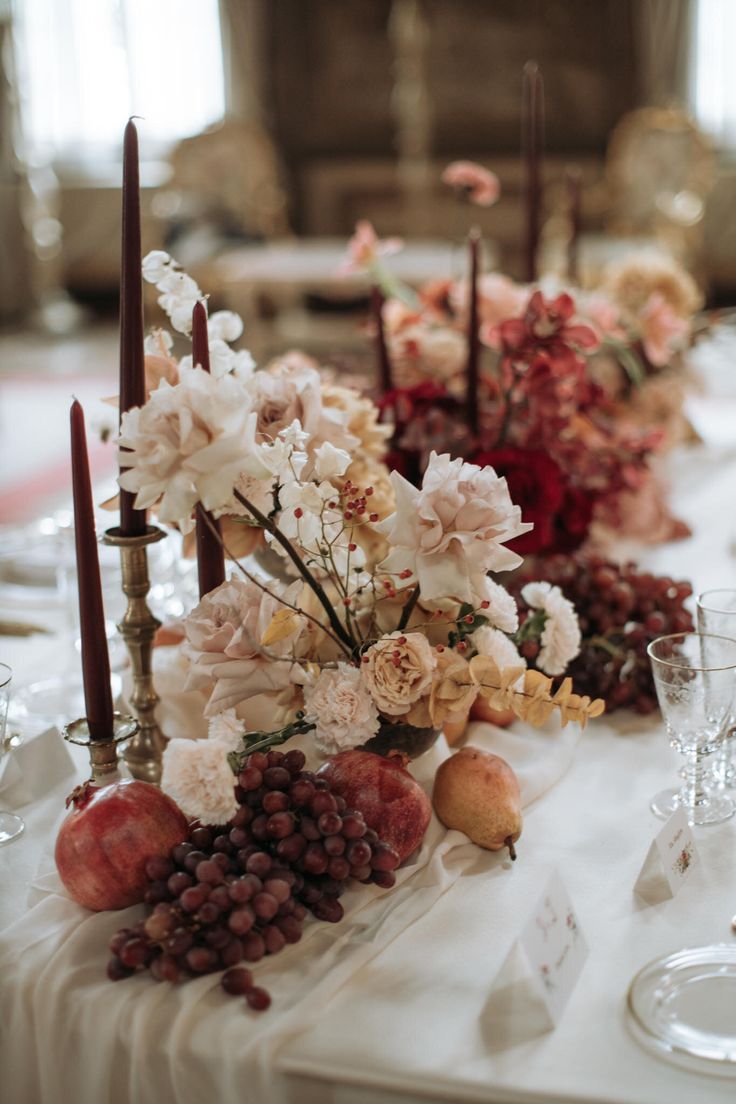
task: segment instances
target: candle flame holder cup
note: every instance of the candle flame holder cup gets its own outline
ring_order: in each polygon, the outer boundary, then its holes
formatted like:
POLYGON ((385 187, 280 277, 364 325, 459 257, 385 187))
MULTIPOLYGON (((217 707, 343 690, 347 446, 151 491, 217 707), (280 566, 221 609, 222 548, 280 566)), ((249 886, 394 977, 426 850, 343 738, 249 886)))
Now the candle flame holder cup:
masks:
POLYGON ((63 728, 63 736, 65 740, 78 746, 88 747, 90 760, 92 782, 103 784, 110 780, 110 776, 116 774, 118 767, 118 758, 117 745, 127 741, 135 740, 140 730, 140 725, 133 717, 114 712, 112 733, 108 738, 93 739, 90 733, 87 718, 83 717, 69 723, 63 728))
POLYGON ((155 719, 155 709, 159 701, 153 685, 152 664, 153 639, 161 623, 151 612, 146 602, 150 587, 147 557, 147 547, 165 538, 166 533, 159 527, 148 525, 144 533, 132 536, 122 533, 119 527, 108 529, 101 538, 104 544, 120 549, 123 590, 128 600, 127 611, 117 626, 125 642, 130 656, 133 678, 132 708, 139 722, 139 731, 129 742, 124 752, 124 758, 132 777, 158 785, 161 775, 163 750, 166 740, 155 719))

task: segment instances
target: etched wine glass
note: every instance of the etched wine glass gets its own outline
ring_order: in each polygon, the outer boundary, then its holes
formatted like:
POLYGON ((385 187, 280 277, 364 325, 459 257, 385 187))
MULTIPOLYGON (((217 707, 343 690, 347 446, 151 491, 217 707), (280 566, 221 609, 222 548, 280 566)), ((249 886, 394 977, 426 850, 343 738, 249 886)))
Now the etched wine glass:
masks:
POLYGON ((736 692, 736 640, 716 635, 691 632, 663 636, 651 642, 647 650, 651 662, 657 696, 671 746, 685 756, 686 762, 682 773, 685 782, 680 789, 664 790, 655 796, 650 807, 656 815, 666 819, 678 808, 685 808, 690 824, 701 825, 718 823, 732 816, 736 808, 729 795, 709 790, 706 760, 721 747, 736 692))
MULTIPOLYGON (((711 633, 736 639, 736 588, 718 588, 705 591, 697 596, 697 614, 698 630, 702 633, 711 633)), ((734 745, 734 734, 736 730, 736 697, 734 707, 726 722, 726 731, 722 745, 715 757, 713 769, 715 783, 728 788, 736 788, 736 765, 733 761, 734 745)))
MULTIPOLYGON (((7 721, 7 715, 12 682, 12 669, 4 663, 0 663, 0 758, 8 754, 12 746, 11 737, 6 733, 7 721)), ((16 814, 0 810, 0 846, 13 841, 21 835, 25 826, 23 819, 16 814)))

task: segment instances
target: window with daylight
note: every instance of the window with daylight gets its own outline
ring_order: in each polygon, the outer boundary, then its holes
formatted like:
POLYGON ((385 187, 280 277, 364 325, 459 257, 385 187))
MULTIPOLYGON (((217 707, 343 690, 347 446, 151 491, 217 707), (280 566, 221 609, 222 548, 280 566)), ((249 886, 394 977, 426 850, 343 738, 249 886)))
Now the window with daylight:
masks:
POLYGON ((712 136, 719 146, 736 152, 736 66, 734 62, 734 45, 736 41, 736 2, 732 0, 697 0, 693 31, 692 78, 692 102, 695 115, 700 126, 712 136))
POLYGON ((123 128, 130 115, 140 116, 141 150, 156 154, 185 136, 195 134, 224 117, 225 96, 218 0, 15 0, 15 23, 19 66, 22 81, 24 129, 32 148, 58 161, 100 161, 119 151, 123 128))

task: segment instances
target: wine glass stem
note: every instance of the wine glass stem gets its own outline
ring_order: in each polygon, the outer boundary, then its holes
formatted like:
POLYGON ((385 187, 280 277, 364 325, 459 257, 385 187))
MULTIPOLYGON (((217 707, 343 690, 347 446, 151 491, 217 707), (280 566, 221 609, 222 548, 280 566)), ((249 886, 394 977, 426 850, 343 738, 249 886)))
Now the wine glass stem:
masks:
POLYGON ((683 773, 685 783, 681 791, 681 800, 686 809, 693 810, 707 805, 710 800, 705 786, 706 772, 703 764, 705 758, 697 748, 689 753, 683 773))

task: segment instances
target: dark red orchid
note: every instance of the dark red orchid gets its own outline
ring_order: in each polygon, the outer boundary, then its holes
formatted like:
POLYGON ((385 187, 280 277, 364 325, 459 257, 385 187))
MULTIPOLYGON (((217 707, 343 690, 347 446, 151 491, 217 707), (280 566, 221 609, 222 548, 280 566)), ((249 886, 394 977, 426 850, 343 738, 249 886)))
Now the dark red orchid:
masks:
POLYGON ((578 360, 576 350, 592 351, 600 345, 599 337, 591 327, 572 322, 575 312, 575 302, 569 294, 563 293, 553 300, 546 300, 539 290, 533 293, 522 317, 505 321, 499 325, 497 332, 502 354, 514 360, 528 361, 543 350, 553 359, 565 361, 578 360))

